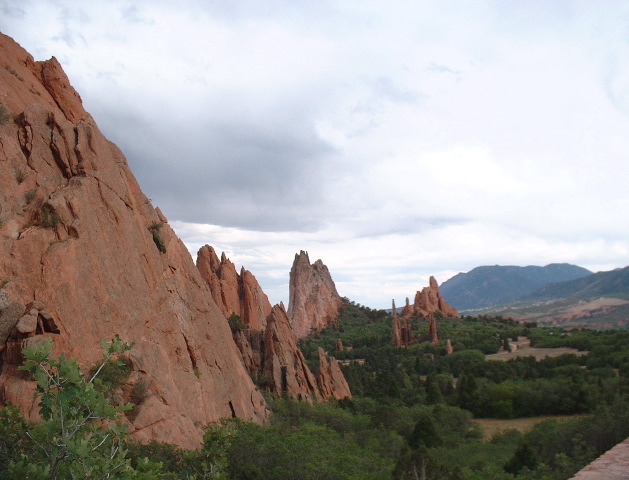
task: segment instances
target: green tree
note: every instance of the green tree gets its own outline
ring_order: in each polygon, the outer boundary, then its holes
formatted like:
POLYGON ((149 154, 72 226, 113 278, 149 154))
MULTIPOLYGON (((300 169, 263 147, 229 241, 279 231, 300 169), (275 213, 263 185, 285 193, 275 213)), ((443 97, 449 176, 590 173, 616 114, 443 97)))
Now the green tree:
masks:
POLYGON ((111 342, 102 344, 104 351, 102 362, 89 379, 82 375, 75 359, 66 359, 63 355, 56 359, 51 358, 52 343, 50 339, 45 339, 23 350, 25 362, 19 369, 27 371, 36 383, 36 389, 40 397, 39 407, 42 421, 28 426, 25 430, 19 457, 9 463, 5 478, 48 479, 97 479, 101 478, 140 479, 156 478, 160 466, 144 460, 139 463, 137 468, 131 467, 123 442, 126 432, 120 417, 123 411, 130 409, 130 405, 112 406, 99 389, 95 388, 95 380, 107 363, 121 360, 111 360, 119 354, 130 349, 132 345, 123 342, 117 335, 111 342))

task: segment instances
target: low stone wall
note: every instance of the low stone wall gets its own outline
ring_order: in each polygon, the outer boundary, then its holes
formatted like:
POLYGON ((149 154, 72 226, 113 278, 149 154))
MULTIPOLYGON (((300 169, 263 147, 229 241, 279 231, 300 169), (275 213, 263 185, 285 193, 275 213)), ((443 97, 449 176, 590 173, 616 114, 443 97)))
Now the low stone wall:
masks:
POLYGON ((629 479, 629 439, 628 439, 612 448, 576 474, 569 480, 625 480, 629 479))

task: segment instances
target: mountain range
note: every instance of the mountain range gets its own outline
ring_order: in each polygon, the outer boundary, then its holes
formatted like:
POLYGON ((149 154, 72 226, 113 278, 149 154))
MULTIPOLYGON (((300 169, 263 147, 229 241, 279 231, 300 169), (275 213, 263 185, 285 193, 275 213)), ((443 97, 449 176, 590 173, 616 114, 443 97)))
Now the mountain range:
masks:
POLYGON ((480 266, 466 273, 460 273, 441 284, 441 293, 451 305, 460 310, 476 309, 510 302, 534 293, 541 288, 551 283, 573 280, 589 276, 592 272, 584 268, 574 265, 563 263, 561 264, 550 264, 543 267, 537 266, 480 266))
POLYGON ((460 274, 443 283, 441 290, 448 301, 466 313, 479 314, 497 314, 525 321, 534 321, 543 325, 567 327, 583 327, 603 329, 612 328, 625 329, 629 327, 629 266, 605 272, 592 273, 583 268, 567 264, 553 264, 543 267, 486 266, 476 268, 465 274, 460 274), (571 275, 575 278, 560 281, 556 279, 571 275))

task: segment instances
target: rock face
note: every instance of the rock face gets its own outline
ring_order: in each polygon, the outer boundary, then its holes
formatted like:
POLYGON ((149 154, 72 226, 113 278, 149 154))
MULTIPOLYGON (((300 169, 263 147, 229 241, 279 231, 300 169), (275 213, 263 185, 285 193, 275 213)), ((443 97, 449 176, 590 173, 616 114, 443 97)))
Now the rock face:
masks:
POLYGON ((301 251, 295 257, 290 273, 288 317, 297 338, 299 339, 333 324, 338 316, 339 308, 343 305, 343 300, 339 295, 327 267, 319 260, 311 265, 307 252, 301 251))
POLYGON ((272 313, 268 316, 264 337, 264 350, 262 370, 267 378, 272 381, 272 391, 277 394, 286 392, 298 400, 317 401, 330 395, 321 395, 318 387, 316 378, 310 371, 302 353, 298 348, 284 307, 280 304, 273 307, 272 313))
POLYGON ((428 316, 431 314, 439 313, 447 317, 459 317, 458 311, 447 303, 440 294, 438 284, 435 278, 431 275, 429 282, 429 286, 424 288, 416 293, 415 300, 412 308, 412 312, 407 312, 406 307, 403 313, 404 316, 417 315, 428 316))
POLYGON ((256 330, 261 330, 265 328, 267 316, 271 313, 272 308, 267 296, 261 288, 254 275, 243 267, 239 276, 234 265, 223 252, 220 261, 213 247, 206 245, 199 250, 197 258, 197 266, 203 279, 207 282, 214 300, 227 319, 233 314, 239 315, 244 324, 256 330))
POLYGON ((198 250, 197 267, 210 288, 212 296, 220 306, 225 316, 229 317, 234 313, 241 316, 240 325, 232 324, 232 333, 244 364, 250 376, 261 388, 279 395, 286 394, 296 399, 309 402, 322 400, 332 397, 339 399, 352 396, 338 364, 334 358, 326 356, 317 377, 313 375, 297 345, 297 340, 293 331, 283 304, 272 307, 253 274, 243 267, 239 276, 234 265, 223 253, 220 260, 212 247, 207 245, 198 250), (325 387, 321 388, 320 377, 325 387))
POLYGON ((0 126, 0 268, 0 280, 4 287, 0 317, 0 403, 12 402, 20 406, 25 414, 34 414, 32 387, 16 370, 21 345, 39 335, 53 338, 55 353, 75 357, 86 371, 101 357, 100 342, 119 334, 123 340, 137 343, 128 357, 135 377, 146 381, 149 388, 131 423, 132 434, 139 440, 158 440, 195 448, 201 443, 204 426, 212 421, 231 416, 263 422, 268 413, 264 401, 246 372, 224 316, 182 242, 176 236, 161 213, 141 191, 120 150, 103 136, 55 59, 38 63, 10 38, 0 34, 0 102, 12 117, 0 126))
POLYGON ((317 381, 321 394, 325 398, 329 398, 333 397, 337 399, 350 398, 352 397, 349 386, 342 372, 338 362, 335 358, 330 356, 319 346, 318 353, 320 368, 317 374, 317 381))

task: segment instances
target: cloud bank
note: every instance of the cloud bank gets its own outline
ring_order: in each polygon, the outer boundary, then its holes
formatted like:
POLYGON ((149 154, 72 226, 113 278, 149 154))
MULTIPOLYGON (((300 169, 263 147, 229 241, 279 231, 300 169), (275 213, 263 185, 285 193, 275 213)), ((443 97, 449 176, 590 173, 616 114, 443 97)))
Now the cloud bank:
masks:
POLYGON ((612 0, 603 8, 587 1, 559 2, 395 2, 270 2, 128 1, 99 2, 26 0, 17 4, 0 0, 0 28, 40 60, 56 55, 104 133, 121 147, 146 193, 164 212, 193 253, 207 242, 253 272, 274 302, 288 299, 288 273, 294 254, 303 249, 327 264, 341 294, 377 308, 412 295, 434 274, 439 281, 483 264, 519 264, 575 263, 597 271, 629 264, 629 195, 625 184, 629 174, 629 6, 612 0))

